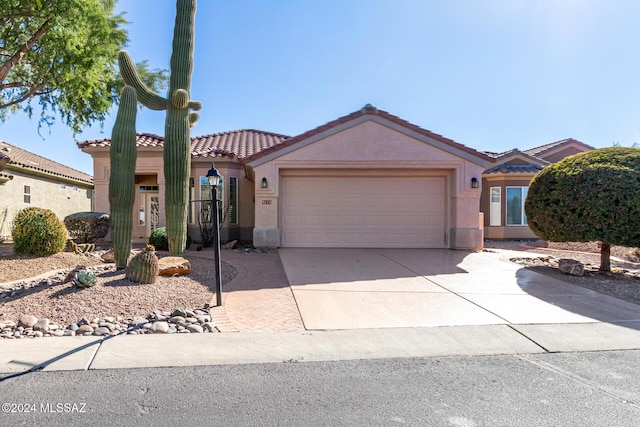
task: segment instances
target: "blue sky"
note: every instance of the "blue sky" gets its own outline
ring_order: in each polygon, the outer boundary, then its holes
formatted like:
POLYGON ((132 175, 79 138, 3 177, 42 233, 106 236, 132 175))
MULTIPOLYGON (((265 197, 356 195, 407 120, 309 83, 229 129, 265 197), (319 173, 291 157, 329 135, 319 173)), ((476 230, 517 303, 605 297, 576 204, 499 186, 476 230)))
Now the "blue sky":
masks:
MULTIPOLYGON (((640 2, 633 0, 341 0, 199 0, 196 18, 196 46, 191 98, 204 102, 200 120, 192 132, 192 136, 245 128, 295 135, 359 109, 368 103, 432 131, 479 150, 503 151, 515 148, 525 149, 571 137, 596 147, 610 146, 615 142, 627 147, 640 140, 640 2)), ((152 68, 168 68, 176 2, 168 0, 119 0, 118 11, 126 11, 130 41, 128 49, 136 61, 148 59, 152 68)), ((91 174, 91 158, 77 149, 72 134, 60 124, 38 136, 37 123, 17 114, 0 126, 0 139, 91 174)), ((163 134, 165 114, 144 109, 138 113, 137 131, 163 134)), ((76 141, 110 137, 113 118, 106 122, 102 133, 97 124, 76 137, 76 141)))

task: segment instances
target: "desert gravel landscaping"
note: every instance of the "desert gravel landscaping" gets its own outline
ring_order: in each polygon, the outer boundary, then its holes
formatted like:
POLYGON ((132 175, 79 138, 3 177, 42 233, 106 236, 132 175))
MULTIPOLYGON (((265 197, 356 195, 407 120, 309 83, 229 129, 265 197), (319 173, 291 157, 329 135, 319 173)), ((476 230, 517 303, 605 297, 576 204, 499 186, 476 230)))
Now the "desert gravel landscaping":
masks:
MULTIPOLYGON (((33 316, 39 319, 46 319, 63 329, 73 323, 82 323, 83 318, 91 323, 95 319, 111 318, 127 326, 129 320, 142 317, 155 319, 169 316, 177 308, 188 310, 204 309, 215 299, 214 266, 212 260, 189 255, 185 256, 191 263, 192 271, 188 276, 165 277, 159 276, 154 284, 143 285, 132 282, 124 278, 124 271, 116 271, 114 264, 105 264, 99 257, 66 252, 39 258, 13 255, 11 246, 3 243, 0 247, 0 324, 19 323, 20 318, 25 315, 33 316), (96 271, 98 285, 87 289, 75 289, 70 282, 65 282, 66 273, 79 265, 84 265, 96 271), (41 276, 35 280, 24 280, 35 276, 41 276)), ((223 283, 233 278, 233 269, 223 263, 223 283)))

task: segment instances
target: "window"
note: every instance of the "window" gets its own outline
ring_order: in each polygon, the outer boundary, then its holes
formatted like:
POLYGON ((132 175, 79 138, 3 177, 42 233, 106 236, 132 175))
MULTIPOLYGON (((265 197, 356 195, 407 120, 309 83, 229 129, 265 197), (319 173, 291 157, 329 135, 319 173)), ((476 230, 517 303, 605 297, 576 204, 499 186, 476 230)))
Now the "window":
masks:
POLYGON ((73 186, 72 189, 72 191, 76 192, 78 191, 78 187, 77 186, 73 186))
POLYGON ((501 187, 490 187, 490 226, 501 226, 501 187))
POLYGON ((194 178, 190 176, 189 181, 189 196, 188 213, 188 217, 187 221, 190 225, 194 223, 193 218, 193 209, 194 191, 194 185, 195 187, 194 178))
POLYGON ((140 193, 138 193, 138 221, 140 226, 145 225, 145 220, 146 216, 145 211, 145 195, 142 191, 142 188, 140 193))
MULTIPOLYGON (((206 176, 201 176, 200 179, 200 220, 203 222, 210 222, 213 220, 210 219, 211 211, 212 189, 206 176)), ((217 199, 224 201, 223 186, 224 178, 220 176, 220 178, 217 190, 217 199)), ((220 221, 222 218, 223 212, 221 202, 218 205, 219 212, 218 212, 220 221)))
POLYGON ((31 195, 30 186, 26 185, 25 184, 23 194, 24 192, 23 199, 24 203, 26 204, 30 204, 31 202, 31 195))
POLYGON ((63 183, 61 183, 60 186, 61 189, 66 189, 66 185, 63 183))
POLYGON ((230 208, 229 215, 229 224, 238 224, 238 179, 235 177, 229 177, 229 204, 230 208))
POLYGON ((507 199, 506 204, 506 224, 516 226, 527 226, 527 219, 524 210, 524 201, 527 195, 528 187, 506 187, 506 194, 507 199))

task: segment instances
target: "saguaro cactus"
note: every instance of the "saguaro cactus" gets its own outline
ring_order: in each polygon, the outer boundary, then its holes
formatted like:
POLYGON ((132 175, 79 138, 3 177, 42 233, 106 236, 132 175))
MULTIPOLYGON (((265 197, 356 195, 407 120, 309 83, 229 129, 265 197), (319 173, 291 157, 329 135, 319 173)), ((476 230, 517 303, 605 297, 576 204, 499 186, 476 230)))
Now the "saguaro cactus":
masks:
POLYGON ((119 62, 121 74, 126 84, 135 88, 140 102, 149 108, 155 110, 166 110, 164 157, 164 170, 166 183, 165 192, 165 208, 169 249, 170 255, 179 255, 185 250, 187 229, 187 214, 189 179, 191 165, 190 128, 195 124, 199 117, 198 113, 189 110, 201 110, 202 103, 190 100, 190 90, 193 61, 196 0, 177 0, 172 53, 170 64, 170 80, 168 96, 166 99, 155 93, 142 82, 133 61, 127 52, 119 52, 119 62))
POLYGON ((112 132, 112 137, 110 151, 110 161, 111 167, 109 187, 109 198, 111 209, 112 239, 117 269, 122 269, 126 267, 131 248, 132 224, 132 218, 135 195, 135 166, 137 153, 136 148, 136 131, 135 126, 137 102, 136 90, 130 86, 125 86, 121 93, 121 97, 116 120, 112 132))

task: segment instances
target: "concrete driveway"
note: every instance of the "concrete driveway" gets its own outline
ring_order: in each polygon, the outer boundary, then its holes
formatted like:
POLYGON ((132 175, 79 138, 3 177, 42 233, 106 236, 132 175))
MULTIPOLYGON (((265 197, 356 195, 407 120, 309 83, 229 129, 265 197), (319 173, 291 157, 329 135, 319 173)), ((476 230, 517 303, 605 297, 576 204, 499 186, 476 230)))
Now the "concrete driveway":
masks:
POLYGON ((431 249, 331 249, 285 248, 278 251, 306 329, 317 330, 398 327, 424 327, 478 325, 513 325, 586 323, 603 322, 625 324, 637 329, 640 324, 640 306, 535 273, 509 261, 509 257, 522 256, 522 253, 501 250, 474 253, 463 251, 431 249))

